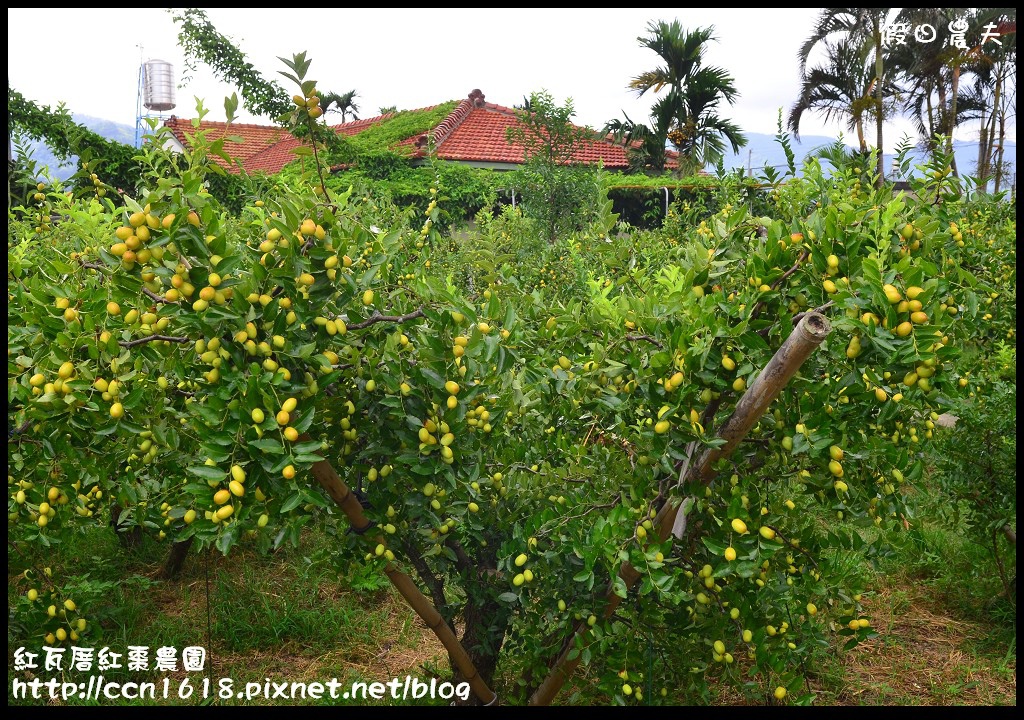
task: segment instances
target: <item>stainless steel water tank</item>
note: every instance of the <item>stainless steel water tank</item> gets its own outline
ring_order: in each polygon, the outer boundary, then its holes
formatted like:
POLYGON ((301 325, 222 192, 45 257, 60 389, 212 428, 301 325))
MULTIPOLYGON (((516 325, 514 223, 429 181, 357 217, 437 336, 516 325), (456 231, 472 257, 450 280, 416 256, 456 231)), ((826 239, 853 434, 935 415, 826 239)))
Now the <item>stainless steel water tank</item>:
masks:
POLYGON ((176 105, 174 95, 175 87, 172 64, 156 59, 151 59, 144 63, 143 99, 145 108, 155 111, 166 111, 174 109, 176 105))

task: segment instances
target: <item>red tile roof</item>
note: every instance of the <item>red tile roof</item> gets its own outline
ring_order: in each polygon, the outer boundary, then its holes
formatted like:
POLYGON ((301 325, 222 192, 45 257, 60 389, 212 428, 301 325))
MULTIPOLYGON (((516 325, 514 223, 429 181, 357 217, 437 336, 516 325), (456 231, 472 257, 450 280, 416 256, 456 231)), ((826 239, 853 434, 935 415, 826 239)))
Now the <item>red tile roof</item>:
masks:
MULTIPOLYGON (((507 128, 520 125, 516 110, 484 101, 484 94, 475 89, 441 122, 430 131, 436 157, 442 160, 505 165, 525 163, 525 151, 522 146, 508 143, 507 128)), ((282 128, 253 125, 232 124, 229 133, 244 137, 245 143, 225 143, 225 151, 239 159, 247 172, 278 172, 295 157, 292 151, 299 143, 282 128)), ((608 170, 624 170, 629 168, 625 145, 607 138, 586 142, 573 158, 576 163, 591 165, 601 162, 608 170)), ((336 132, 351 136, 390 118, 392 113, 332 126, 336 132)), ((427 134, 422 134, 401 140, 395 148, 409 148, 413 157, 426 157, 428 150, 427 134)), ((190 121, 172 117, 167 123, 182 144, 186 144, 183 132, 194 132, 190 121)), ((224 123, 204 122, 201 127, 214 129, 213 139, 224 135, 224 123)), ((675 153, 669 152, 668 168, 676 168, 675 153)))
MULTIPOLYGON (((229 156, 240 161, 245 169, 250 170, 250 159, 260 154, 291 137, 285 129, 281 127, 239 123, 232 123, 229 128, 225 122, 201 121, 199 129, 209 131, 209 139, 216 140, 228 135, 242 138, 242 142, 224 142, 224 150, 229 156)), ((196 132, 191 120, 172 116, 164 122, 171 130, 178 142, 188 148, 191 144, 186 137, 186 133, 191 135, 196 132)), ((227 163, 218 157, 212 156, 215 162, 233 172, 237 172, 236 165, 227 163)), ((283 164, 271 172, 279 171, 283 164)), ((294 156, 284 161, 290 161, 294 156)))

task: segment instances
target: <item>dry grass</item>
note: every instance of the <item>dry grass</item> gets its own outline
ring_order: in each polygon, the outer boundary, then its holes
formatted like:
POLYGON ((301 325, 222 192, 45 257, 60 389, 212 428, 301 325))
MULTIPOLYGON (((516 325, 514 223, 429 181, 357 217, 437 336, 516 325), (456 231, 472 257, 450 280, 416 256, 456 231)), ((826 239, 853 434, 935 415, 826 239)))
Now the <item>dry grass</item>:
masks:
POLYGON ((980 624, 952 617, 934 598, 928 597, 922 587, 910 581, 904 581, 896 588, 890 585, 866 600, 866 610, 879 636, 863 643, 842 656, 844 681, 831 700, 838 705, 1016 705, 1016 677, 1015 658, 1004 664, 972 651, 985 638, 985 629, 980 624))
POLYGON ((387 594, 386 606, 378 610, 387 618, 383 624, 375 628, 376 645, 363 644, 312 656, 299 647, 281 646, 267 651, 255 650, 243 653, 220 653, 216 659, 217 664, 224 669, 244 667, 258 668, 271 680, 287 680, 291 682, 313 682, 332 677, 384 682, 394 677, 403 677, 407 674, 422 677, 429 675, 428 668, 447 663, 447 656, 441 644, 425 624, 406 607, 399 596, 387 594))

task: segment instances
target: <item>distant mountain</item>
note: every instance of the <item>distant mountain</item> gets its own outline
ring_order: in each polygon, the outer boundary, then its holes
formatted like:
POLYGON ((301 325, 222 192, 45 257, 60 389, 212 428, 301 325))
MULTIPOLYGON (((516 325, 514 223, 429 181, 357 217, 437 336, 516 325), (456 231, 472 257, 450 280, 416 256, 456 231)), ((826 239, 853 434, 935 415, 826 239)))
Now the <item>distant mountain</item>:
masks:
MULTIPOLYGON (((104 138, 124 144, 133 145, 135 141, 135 127, 128 125, 86 115, 73 114, 72 118, 75 123, 86 127, 104 138)), ((62 165, 54 156, 49 147, 44 143, 32 140, 28 145, 29 157, 35 161, 38 166, 49 168, 51 176, 64 181, 74 173, 78 158, 73 158, 70 163, 62 165)))
MULTIPOLYGON (((786 171, 787 163, 784 151, 773 135, 754 133, 746 133, 749 143, 737 153, 729 153, 724 162, 725 169, 743 168, 744 170, 751 169, 754 175, 761 174, 766 164, 781 172, 786 171)), ((834 137, 802 135, 799 143, 790 136, 790 144, 795 156, 798 172, 804 159, 819 149, 835 142, 834 137)), ((974 173, 977 164, 978 142, 954 141, 954 147, 958 168, 961 174, 969 175, 974 173)), ((1005 162, 1009 163, 1011 176, 1016 173, 1016 146, 1014 142, 1006 142, 1004 156, 1005 162)), ((916 149, 910 152, 914 165, 927 163, 926 154, 916 149)), ((891 172, 892 154, 886 154, 884 160, 887 173, 891 172)))
MULTIPOLYGON (((766 165, 784 173, 787 166, 784 151, 773 135, 758 133, 746 133, 748 144, 737 153, 729 153, 723 162, 726 169, 751 169, 754 175, 760 175, 766 165)), ((135 128, 128 125, 86 115, 73 114, 73 118, 76 123, 83 125, 105 138, 129 145, 134 144, 135 128)), ((34 142, 29 145, 30 155, 39 165, 48 167, 53 177, 64 180, 74 173, 74 164, 60 165, 45 144, 34 142)), ((798 172, 805 158, 819 149, 835 142, 835 138, 813 135, 803 135, 799 142, 791 137, 790 142, 795 156, 798 172)), ((953 145, 961 174, 973 174, 977 163, 978 143, 957 141, 953 145)), ((1005 161, 1011 165, 1010 173, 1013 178, 1016 171, 1016 144, 1008 141, 1005 148, 1005 161)), ((915 164, 923 164, 927 160, 922 152, 916 150, 911 153, 915 164)), ((890 172, 893 155, 886 154, 885 159, 886 172, 890 172)))

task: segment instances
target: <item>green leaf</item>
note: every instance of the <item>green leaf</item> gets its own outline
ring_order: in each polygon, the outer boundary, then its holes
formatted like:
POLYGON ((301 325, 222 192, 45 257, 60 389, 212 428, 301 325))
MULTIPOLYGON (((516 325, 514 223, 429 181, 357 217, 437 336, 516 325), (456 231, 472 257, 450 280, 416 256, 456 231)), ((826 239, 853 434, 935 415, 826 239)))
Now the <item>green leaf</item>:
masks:
POLYGON ((294 509, 304 502, 306 501, 301 493, 296 492, 287 499, 282 505, 280 511, 282 514, 290 511, 294 509))
POLYGON ((585 582, 589 580, 593 577, 592 571, 588 570, 582 570, 573 576, 573 582, 585 582))
POLYGON ((285 449, 281 441, 268 438, 264 438, 248 442, 248 445, 259 451, 274 454, 285 454, 285 449))
POLYGON ((220 468, 204 465, 200 466, 191 466, 187 468, 187 471, 199 477, 209 480, 223 480, 226 476, 226 471, 220 468))

